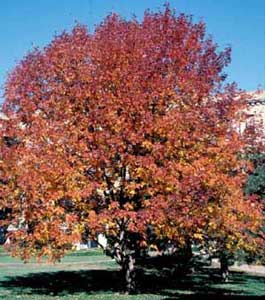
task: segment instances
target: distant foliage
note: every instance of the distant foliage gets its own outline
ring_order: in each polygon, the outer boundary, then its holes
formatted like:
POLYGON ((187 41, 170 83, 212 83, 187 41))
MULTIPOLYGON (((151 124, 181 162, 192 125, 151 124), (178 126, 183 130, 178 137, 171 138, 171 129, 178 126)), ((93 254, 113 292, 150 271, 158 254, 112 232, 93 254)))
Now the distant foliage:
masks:
POLYGON ((265 198, 265 154, 260 153, 262 154, 257 154, 251 155, 250 159, 253 162, 254 168, 253 172, 252 172, 247 181, 246 187, 245 190, 247 194, 254 194, 258 195, 262 198, 265 198))

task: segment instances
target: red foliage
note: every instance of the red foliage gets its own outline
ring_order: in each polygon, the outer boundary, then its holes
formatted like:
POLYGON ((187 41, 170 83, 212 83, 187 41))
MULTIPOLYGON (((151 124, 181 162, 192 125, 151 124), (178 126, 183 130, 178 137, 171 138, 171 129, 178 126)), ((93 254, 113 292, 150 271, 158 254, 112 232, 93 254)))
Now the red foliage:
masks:
POLYGON ((58 36, 44 49, 31 52, 18 64, 7 80, 3 110, 10 120, 1 120, 1 173, 2 181, 0 206, 13 209, 7 222, 12 222, 18 230, 10 235, 11 244, 16 246, 12 249, 25 259, 32 254, 59 257, 87 229, 93 238, 101 231, 118 244, 124 231, 128 239, 125 246, 131 249, 129 238, 133 234, 136 247, 147 246, 147 227, 151 225, 158 236, 170 238, 181 244, 189 239, 202 241, 210 236, 227 236, 238 245, 245 235, 245 229, 258 226, 260 211, 257 201, 250 204, 244 198, 242 187, 245 182, 247 163, 240 157, 247 143, 234 126, 241 120, 244 107, 244 95, 238 91, 234 85, 223 87, 224 75, 221 70, 230 62, 230 48, 218 53, 216 44, 210 39, 205 37, 205 25, 201 23, 194 24, 191 18, 184 15, 177 16, 167 7, 163 13, 145 13, 142 23, 135 20, 126 21, 114 14, 109 16, 90 35, 84 26, 76 26, 71 33, 64 33, 58 36), (11 147, 7 140, 14 141, 11 147))

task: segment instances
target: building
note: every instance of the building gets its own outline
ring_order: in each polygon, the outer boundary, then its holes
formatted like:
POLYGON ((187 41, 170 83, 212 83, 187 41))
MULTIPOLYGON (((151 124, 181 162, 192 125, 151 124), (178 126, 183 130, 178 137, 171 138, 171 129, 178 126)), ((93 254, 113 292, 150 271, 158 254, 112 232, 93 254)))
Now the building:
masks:
POLYGON ((251 97, 249 101, 249 104, 247 113, 248 113, 250 118, 249 122, 256 122, 260 125, 265 128, 265 89, 264 91, 260 91, 254 92, 249 93, 251 97))

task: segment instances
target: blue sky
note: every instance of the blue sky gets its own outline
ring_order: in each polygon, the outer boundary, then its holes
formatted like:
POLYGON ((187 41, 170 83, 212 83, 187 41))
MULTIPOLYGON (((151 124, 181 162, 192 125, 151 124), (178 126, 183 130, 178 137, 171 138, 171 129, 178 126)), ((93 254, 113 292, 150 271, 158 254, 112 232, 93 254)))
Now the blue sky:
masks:
MULTIPOLYGON (((45 46, 53 37, 55 33, 59 33, 64 29, 68 30, 72 28, 76 21, 87 25, 91 28, 102 20, 106 14, 114 11, 127 18, 135 14, 140 20, 145 9, 156 10, 163 7, 164 1, 152 0, 48 0, 0 0, 0 24, 1 28, 0 39, 0 87, 4 84, 7 72, 11 70, 20 59, 31 49, 36 46, 45 46)), ((228 80, 237 82, 240 87, 247 90, 253 90, 259 86, 265 90, 265 0, 174 0, 168 1, 176 11, 194 15, 196 21, 202 19, 206 22, 208 33, 212 35, 221 48, 228 45, 232 45, 232 64, 227 68, 228 80)))

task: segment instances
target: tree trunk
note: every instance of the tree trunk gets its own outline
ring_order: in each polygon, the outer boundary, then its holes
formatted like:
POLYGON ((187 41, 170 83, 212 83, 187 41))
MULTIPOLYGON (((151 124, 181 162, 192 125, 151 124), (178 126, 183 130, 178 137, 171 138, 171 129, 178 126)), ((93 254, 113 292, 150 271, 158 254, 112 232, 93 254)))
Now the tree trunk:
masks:
POLYGON ((221 269, 220 267, 221 277, 222 281, 226 282, 228 281, 229 273, 228 263, 228 259, 224 254, 223 257, 222 255, 220 259, 221 269))
POLYGON ((178 259, 180 260, 179 265, 180 269, 179 271, 181 275, 193 273, 194 269, 193 271, 192 259, 193 257, 192 249, 192 245, 190 241, 191 240, 187 240, 185 245, 182 249, 178 250, 181 251, 180 255, 178 259))
POLYGON ((129 294, 134 294, 136 291, 136 276, 135 263, 136 259, 135 258, 136 256, 135 245, 131 243, 132 237, 130 239, 129 233, 126 229, 127 224, 124 220, 119 222, 117 219, 117 225, 120 230, 119 234, 112 245, 109 242, 110 252, 118 264, 120 265, 124 282, 125 292, 129 294))
POLYGON ((124 259, 124 261, 122 266, 123 276, 124 274, 126 292, 129 294, 134 294, 136 291, 136 278, 135 262, 135 258, 132 256, 134 255, 127 255, 124 259))

